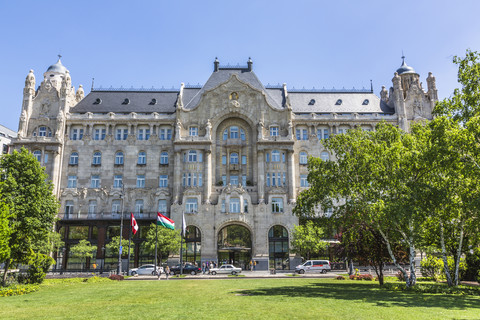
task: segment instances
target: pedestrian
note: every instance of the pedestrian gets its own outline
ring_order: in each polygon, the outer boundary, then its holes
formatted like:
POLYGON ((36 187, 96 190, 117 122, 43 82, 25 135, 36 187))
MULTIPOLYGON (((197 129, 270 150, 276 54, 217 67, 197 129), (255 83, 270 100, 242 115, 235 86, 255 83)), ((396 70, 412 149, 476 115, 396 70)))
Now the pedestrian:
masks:
POLYGON ((202 274, 205 275, 206 268, 206 264, 204 261, 202 264, 202 274))
POLYGON ((249 270, 252 271, 253 271, 253 261, 251 260, 249 264, 249 270))
POLYGON ((255 272, 256 268, 256 263, 257 265, 256 261, 253 261, 253 269, 255 272))
POLYGON ((165 269, 166 279, 167 280, 168 280, 169 274, 170 273, 170 269, 168 265, 167 265, 165 269))
POLYGON ((163 270, 159 267, 158 266, 157 276, 157 280, 160 280, 161 276, 161 272, 162 274, 161 270, 163 270))

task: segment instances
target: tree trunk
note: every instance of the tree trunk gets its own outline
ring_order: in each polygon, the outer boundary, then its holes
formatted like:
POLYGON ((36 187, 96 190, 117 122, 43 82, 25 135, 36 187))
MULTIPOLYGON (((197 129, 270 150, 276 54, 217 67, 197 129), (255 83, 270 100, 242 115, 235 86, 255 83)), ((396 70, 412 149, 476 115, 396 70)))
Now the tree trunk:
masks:
POLYGON ((464 232, 464 222, 462 219, 460 232, 459 239, 459 245, 457 250, 457 254, 455 264, 455 281, 454 279, 455 286, 458 286, 459 284, 459 264, 461 257, 462 246, 463 242, 464 232))
POLYGON ((416 254, 415 248, 412 241, 410 239, 410 253, 409 257, 410 269, 410 276, 409 283, 410 281, 410 286, 414 286, 416 284, 415 261, 415 252, 416 254))
POLYGON ((4 287, 6 285, 7 275, 8 270, 10 265, 11 259, 7 259, 5 263, 5 266, 3 278, 3 283, 4 287))
POLYGON ((384 232, 383 232, 379 226, 378 226, 380 234, 381 234, 386 243, 389 254, 394 264, 402 273, 405 279, 406 284, 407 288, 411 286, 410 280, 406 271, 397 261, 394 255, 388 238, 384 232))
POLYGON ((449 287, 453 286, 453 284, 448 265, 448 261, 446 253, 444 237, 444 229, 443 222, 440 221, 440 237, 442 253, 442 258, 444 266, 444 270, 446 275, 447 281, 447 283, 449 287))

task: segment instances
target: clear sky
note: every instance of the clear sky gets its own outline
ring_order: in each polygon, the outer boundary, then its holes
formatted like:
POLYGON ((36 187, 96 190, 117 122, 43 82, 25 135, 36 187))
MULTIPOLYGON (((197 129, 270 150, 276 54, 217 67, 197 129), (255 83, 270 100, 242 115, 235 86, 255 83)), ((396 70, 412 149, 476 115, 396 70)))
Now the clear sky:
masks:
POLYGON ((444 0, 406 1, 303 0, 289 1, 278 0, 208 1, 123 1, 119 0, 85 1, 0 1, 0 123, 16 131, 21 108, 24 80, 30 69, 34 69, 38 86, 48 66, 56 62, 59 53, 63 56, 62 62, 70 71, 75 89, 82 83, 88 94, 94 77, 96 86, 112 87, 179 88, 180 83, 203 84, 213 71, 213 62, 217 55, 221 64, 246 64, 248 57, 252 58, 254 71, 264 84, 287 83, 288 87, 323 88, 369 88, 371 78, 377 96, 383 84, 389 89, 394 72, 401 64, 402 49, 405 54, 407 64, 415 68, 425 85, 428 72, 432 72, 436 78, 440 98, 449 97, 457 85, 456 66, 452 62, 453 55, 465 55, 465 49, 480 50, 480 0, 448 1, 444 0))

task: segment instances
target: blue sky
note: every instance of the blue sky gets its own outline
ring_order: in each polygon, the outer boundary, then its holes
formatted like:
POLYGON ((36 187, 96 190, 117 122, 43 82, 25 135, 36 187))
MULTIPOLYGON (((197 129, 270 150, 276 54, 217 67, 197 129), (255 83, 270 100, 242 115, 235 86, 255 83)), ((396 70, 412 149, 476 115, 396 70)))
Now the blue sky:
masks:
POLYGON ((456 67, 452 62, 453 55, 464 55, 466 49, 480 50, 480 1, 470 0, 454 1, 349 1, 345 0, 327 1, 260 1, 140 1, 14 1, 0 0, 0 123, 16 131, 21 108, 24 80, 30 69, 34 69, 38 86, 43 78, 43 72, 55 62, 59 53, 63 56, 62 61, 71 73, 73 85, 77 88, 82 83, 88 93, 94 77, 96 87, 179 87, 181 82, 193 84, 204 83, 212 72, 214 58, 218 56, 221 64, 245 64, 249 56, 253 59, 253 70, 264 84, 287 83, 288 87, 323 88, 369 88, 371 78, 377 96, 383 84, 389 89, 393 74, 401 63, 402 49, 405 54, 407 63, 415 68, 424 83, 429 71, 436 75, 439 98, 449 97, 457 85, 456 67))

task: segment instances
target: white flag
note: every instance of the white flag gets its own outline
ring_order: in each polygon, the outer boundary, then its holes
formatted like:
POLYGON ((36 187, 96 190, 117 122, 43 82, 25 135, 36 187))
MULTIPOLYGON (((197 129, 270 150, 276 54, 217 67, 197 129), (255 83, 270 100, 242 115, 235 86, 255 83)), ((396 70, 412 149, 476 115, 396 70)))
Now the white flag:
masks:
POLYGON ((186 233, 186 225, 184 213, 183 211, 182 216, 182 236, 185 237, 186 233))

